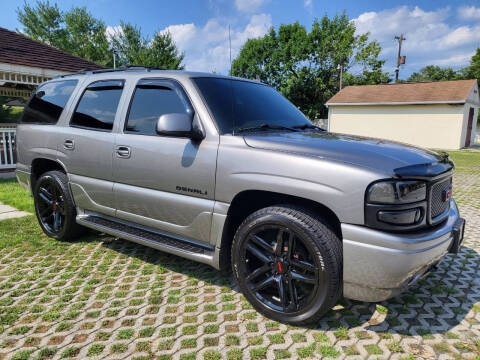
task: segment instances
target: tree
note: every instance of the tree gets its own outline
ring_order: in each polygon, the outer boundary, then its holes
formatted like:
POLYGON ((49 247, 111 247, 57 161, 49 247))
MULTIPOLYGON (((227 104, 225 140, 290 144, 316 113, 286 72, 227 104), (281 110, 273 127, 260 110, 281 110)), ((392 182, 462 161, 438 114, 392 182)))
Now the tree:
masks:
POLYGON ((281 25, 277 31, 272 27, 268 34, 261 38, 247 40, 236 59, 232 63, 231 74, 252 79, 257 78, 277 89, 312 119, 320 116, 326 118, 327 110, 323 104, 339 90, 339 66, 342 66, 346 82, 350 84, 371 84, 391 81, 388 75, 381 70, 385 61, 378 59, 381 48, 376 41, 369 42, 367 34, 355 35, 355 26, 344 13, 331 19, 325 16, 320 20, 316 19, 309 33, 303 25, 297 23, 281 25))
POLYGON ((470 79, 478 79, 480 83, 480 48, 477 48, 476 52, 477 53, 472 56, 470 63, 470 65, 462 70, 462 72, 465 78, 470 79))
POLYGON ((61 11, 56 3, 52 5, 48 0, 38 0, 34 6, 24 4, 23 8, 17 10, 18 20, 23 26, 22 32, 32 38, 46 43, 60 49, 88 60, 107 67, 113 67, 113 48, 117 53, 119 57, 118 65, 137 65, 160 68, 173 69, 183 69, 182 62, 185 54, 179 52, 170 34, 166 33, 157 33, 152 40, 142 36, 140 28, 131 24, 122 22, 120 31, 115 32, 111 39, 107 36, 105 23, 88 12, 85 7, 75 7, 65 12, 61 11))
POLYGON ((112 65, 112 54, 109 48, 109 43, 106 34, 106 27, 103 21, 96 19, 87 11, 85 7, 80 8, 73 8, 64 14, 65 25, 67 32, 67 44, 64 49, 67 51, 85 59, 104 65, 108 66, 112 65))
POLYGON ((35 6, 31 6, 25 3, 22 9, 17 9, 18 20, 23 26, 22 32, 33 39, 38 40, 75 55, 104 66, 112 66, 112 55, 109 49, 109 45, 106 33, 106 27, 103 21, 95 18, 89 13, 85 7, 81 8, 77 7, 63 13, 56 4, 51 5, 49 1, 42 1, 38 0, 35 6))
POLYGON ((413 82, 430 81, 439 81, 456 80, 461 78, 461 74, 453 69, 448 67, 444 68, 434 65, 429 65, 420 69, 419 72, 415 72, 411 74, 407 81, 413 82))
POLYGON ((22 9, 18 8, 17 11, 17 16, 19 21, 23 26, 22 32, 29 37, 43 42, 55 47, 62 49, 67 45, 67 31, 64 26, 64 22, 63 15, 57 4, 52 5, 47 1, 37 1, 36 6, 31 6, 25 3, 22 9))
POLYGON ((117 30, 111 38, 112 46, 118 54, 118 65, 141 65, 155 68, 176 69, 182 69, 185 67, 181 64, 185 55, 179 52, 170 34, 171 33, 157 33, 151 41, 147 38, 143 37, 140 28, 129 23, 122 22, 119 30, 117 30))

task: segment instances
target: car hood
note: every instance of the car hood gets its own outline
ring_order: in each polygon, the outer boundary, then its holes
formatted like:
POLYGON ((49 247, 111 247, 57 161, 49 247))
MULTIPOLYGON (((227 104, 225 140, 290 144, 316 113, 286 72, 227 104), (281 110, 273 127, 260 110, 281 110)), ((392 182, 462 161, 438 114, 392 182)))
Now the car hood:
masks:
POLYGON ((316 131, 303 131, 294 133, 272 132, 256 133, 244 137, 246 144, 251 147, 277 151, 289 152, 328 159, 376 169, 400 177, 414 176, 419 177, 430 177, 439 175, 452 169, 453 165, 446 153, 438 153, 408 145, 400 143, 378 139, 316 131))

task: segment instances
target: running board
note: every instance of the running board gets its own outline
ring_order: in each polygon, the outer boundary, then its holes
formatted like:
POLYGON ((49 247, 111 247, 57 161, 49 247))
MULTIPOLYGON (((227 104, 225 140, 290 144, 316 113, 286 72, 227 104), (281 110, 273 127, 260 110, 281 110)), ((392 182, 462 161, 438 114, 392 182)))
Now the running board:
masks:
POLYGON ((127 224, 120 222, 93 215, 77 215, 76 222, 81 225, 99 231, 149 247, 162 251, 207 264, 216 267, 215 260, 215 250, 214 246, 208 245, 202 245, 161 234, 152 229, 150 230, 138 227, 132 224, 127 224))

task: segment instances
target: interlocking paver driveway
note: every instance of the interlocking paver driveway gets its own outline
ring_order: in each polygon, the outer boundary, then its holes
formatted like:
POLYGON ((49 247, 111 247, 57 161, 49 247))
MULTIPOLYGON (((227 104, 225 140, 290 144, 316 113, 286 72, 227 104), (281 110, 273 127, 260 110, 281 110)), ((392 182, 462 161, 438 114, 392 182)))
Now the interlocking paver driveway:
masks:
POLYGON ((468 358, 479 359, 480 353, 480 182, 480 163, 457 173, 454 186, 462 214, 468 221, 465 244, 458 256, 448 255, 436 271, 410 291, 389 301, 375 304, 344 300, 318 324, 309 328, 292 327, 270 321, 254 311, 232 284, 230 276, 205 266, 124 241, 94 234, 73 243, 58 244, 42 236, 32 217, 23 218, 9 224, 20 240, 15 247, 7 246, 0 250, 0 358, 109 358, 207 359, 318 358, 322 357, 355 358, 468 358))

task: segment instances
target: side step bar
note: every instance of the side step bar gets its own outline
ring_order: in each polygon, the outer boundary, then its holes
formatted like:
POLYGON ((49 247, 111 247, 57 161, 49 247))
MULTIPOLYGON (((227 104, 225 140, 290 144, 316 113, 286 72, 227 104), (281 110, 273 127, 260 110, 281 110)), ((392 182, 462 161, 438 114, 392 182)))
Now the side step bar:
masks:
POLYGON ((77 215, 76 219, 77 223, 86 227, 137 243, 149 247, 186 258, 192 260, 210 265, 216 268, 215 253, 215 247, 207 244, 203 245, 198 244, 184 240, 178 239, 159 233, 154 230, 150 230, 138 227, 133 224, 128 224, 108 219, 94 215, 77 215))

